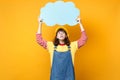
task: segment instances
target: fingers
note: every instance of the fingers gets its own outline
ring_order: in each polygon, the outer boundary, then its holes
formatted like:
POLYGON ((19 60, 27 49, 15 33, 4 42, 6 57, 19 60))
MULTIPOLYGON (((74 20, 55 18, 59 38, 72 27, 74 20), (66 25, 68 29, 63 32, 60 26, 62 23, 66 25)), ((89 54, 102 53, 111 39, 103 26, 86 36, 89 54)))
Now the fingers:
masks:
POLYGON ((77 22, 80 23, 81 19, 79 18, 77 18, 77 22))
POLYGON ((43 22, 43 18, 42 20, 38 15, 38 22, 43 22))
POLYGON ((40 22, 43 22, 43 19, 40 19, 40 22))

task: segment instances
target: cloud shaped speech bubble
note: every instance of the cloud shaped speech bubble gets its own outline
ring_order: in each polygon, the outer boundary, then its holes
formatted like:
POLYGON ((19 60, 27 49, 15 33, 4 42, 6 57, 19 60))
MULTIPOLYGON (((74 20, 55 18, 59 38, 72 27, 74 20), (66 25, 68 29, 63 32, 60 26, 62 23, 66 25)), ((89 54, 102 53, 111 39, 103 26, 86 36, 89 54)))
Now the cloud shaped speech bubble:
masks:
POLYGON ((53 26, 57 24, 59 25, 63 25, 67 24, 71 26, 73 26, 77 24, 77 21, 76 20, 80 14, 80 12, 78 8, 76 8, 73 2, 66 2, 59 0, 55 2, 50 2, 45 5, 46 6, 40 9, 41 14, 40 12, 40 18, 43 19, 43 23, 44 22, 49 26, 53 26))

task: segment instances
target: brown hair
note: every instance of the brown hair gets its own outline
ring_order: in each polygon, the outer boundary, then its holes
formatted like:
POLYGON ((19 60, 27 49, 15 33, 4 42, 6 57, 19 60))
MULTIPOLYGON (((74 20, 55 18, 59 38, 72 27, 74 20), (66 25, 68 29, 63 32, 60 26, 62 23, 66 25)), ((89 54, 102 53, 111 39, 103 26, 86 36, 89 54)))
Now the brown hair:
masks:
POLYGON ((68 47, 70 45, 70 41, 68 37, 67 33, 63 28, 59 28, 56 32, 55 38, 54 39, 53 43, 56 47, 59 43, 59 39, 57 39, 57 34, 59 31, 63 31, 66 35, 65 39, 64 40, 65 43, 68 47))

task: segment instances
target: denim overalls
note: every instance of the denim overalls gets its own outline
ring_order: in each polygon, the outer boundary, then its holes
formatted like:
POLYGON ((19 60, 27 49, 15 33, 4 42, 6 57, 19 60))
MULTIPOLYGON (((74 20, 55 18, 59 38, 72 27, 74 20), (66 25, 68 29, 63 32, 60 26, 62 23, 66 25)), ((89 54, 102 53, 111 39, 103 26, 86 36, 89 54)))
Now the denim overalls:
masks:
POLYGON ((60 52, 56 50, 57 46, 54 46, 53 60, 52 65, 51 71, 50 80, 75 80, 75 76, 74 67, 72 62, 72 58, 71 53, 70 46, 68 46, 68 51, 62 52, 60 52))

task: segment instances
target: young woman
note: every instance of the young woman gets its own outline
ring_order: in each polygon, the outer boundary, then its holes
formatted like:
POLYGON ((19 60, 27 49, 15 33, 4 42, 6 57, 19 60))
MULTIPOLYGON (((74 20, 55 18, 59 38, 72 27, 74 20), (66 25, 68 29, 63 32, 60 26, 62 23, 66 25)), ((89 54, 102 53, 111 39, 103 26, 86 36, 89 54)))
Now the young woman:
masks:
POLYGON ((74 56, 77 49, 78 49, 86 43, 88 38, 84 29, 81 23, 80 18, 78 18, 77 21, 79 23, 81 31, 81 37, 76 41, 71 42, 70 43, 69 36, 68 32, 66 28, 62 27, 56 29, 55 34, 56 34, 53 42, 44 40, 42 37, 41 29, 42 25, 42 20, 38 19, 39 23, 38 31, 36 33, 36 39, 37 43, 47 50, 49 51, 51 59, 51 71, 50 80, 75 80, 74 64, 74 56))

